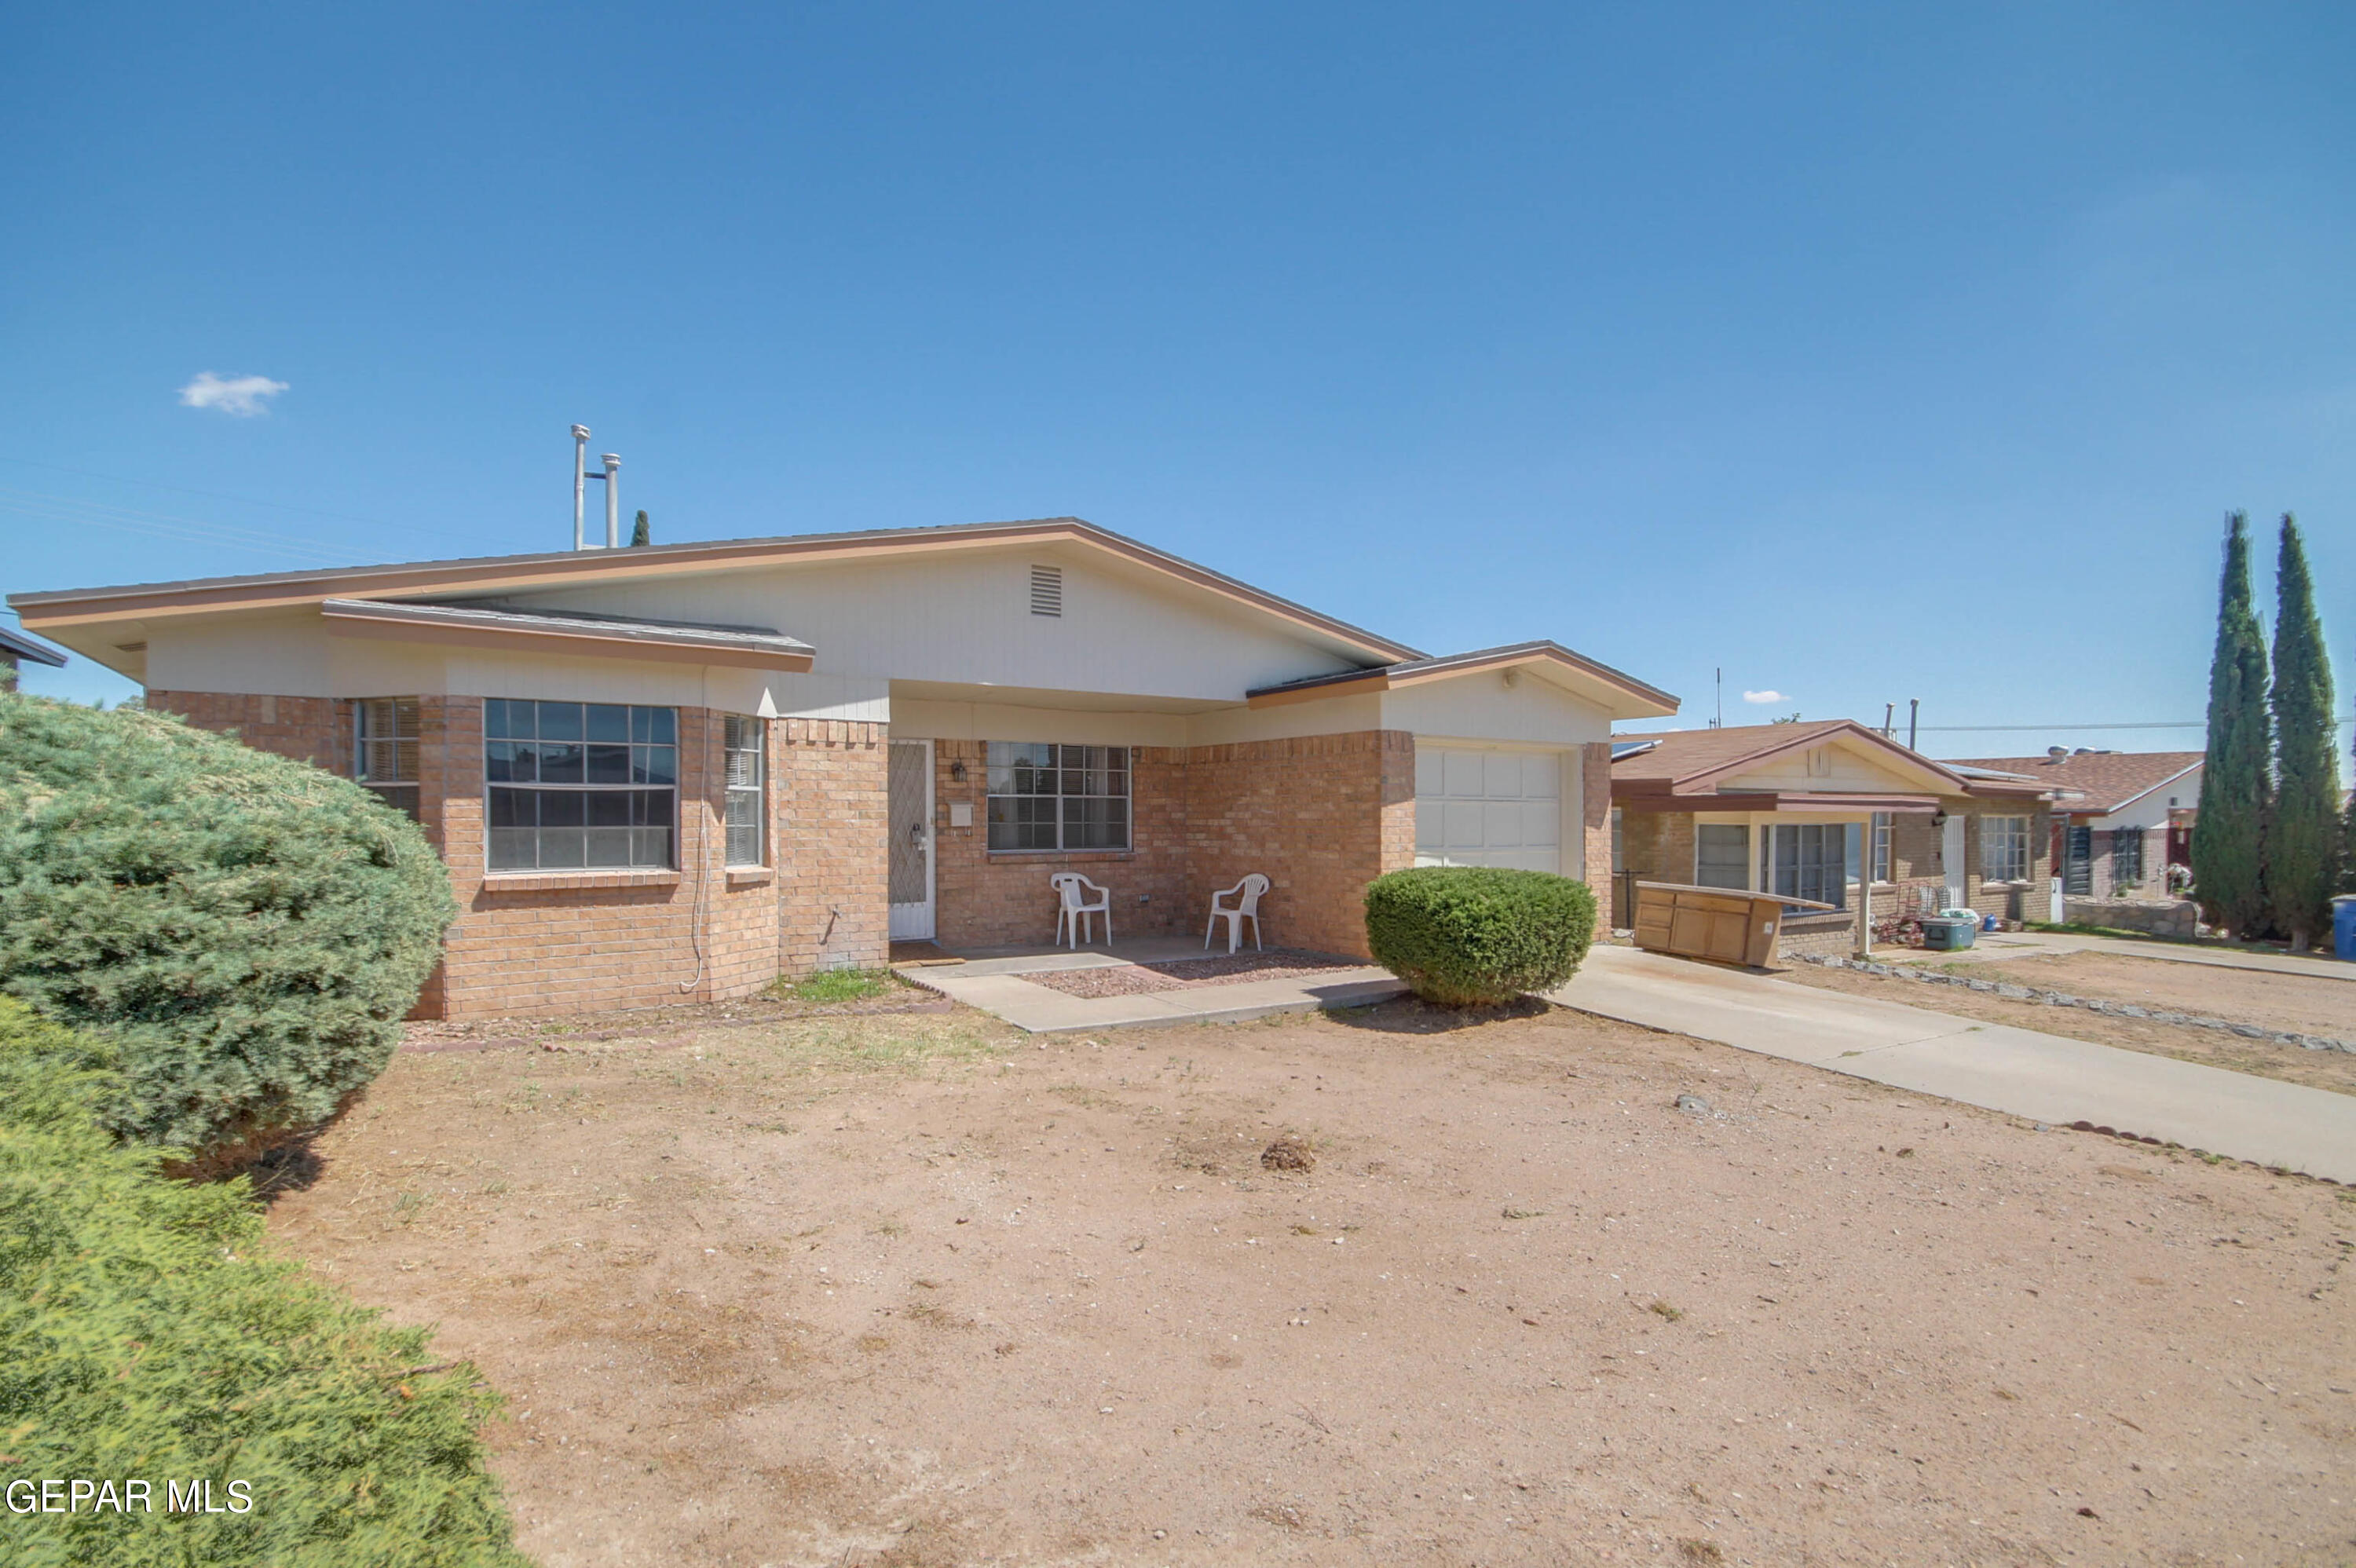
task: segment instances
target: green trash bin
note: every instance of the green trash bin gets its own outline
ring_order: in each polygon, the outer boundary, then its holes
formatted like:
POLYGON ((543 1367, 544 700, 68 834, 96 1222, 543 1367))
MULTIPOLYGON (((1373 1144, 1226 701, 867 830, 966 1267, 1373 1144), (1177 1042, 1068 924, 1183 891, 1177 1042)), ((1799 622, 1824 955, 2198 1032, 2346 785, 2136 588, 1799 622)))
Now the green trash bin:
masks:
POLYGON ((1938 951, 1953 951, 1973 947, 1978 923, 1977 917, 1943 914, 1924 918, 1922 923, 1925 949, 1938 951))

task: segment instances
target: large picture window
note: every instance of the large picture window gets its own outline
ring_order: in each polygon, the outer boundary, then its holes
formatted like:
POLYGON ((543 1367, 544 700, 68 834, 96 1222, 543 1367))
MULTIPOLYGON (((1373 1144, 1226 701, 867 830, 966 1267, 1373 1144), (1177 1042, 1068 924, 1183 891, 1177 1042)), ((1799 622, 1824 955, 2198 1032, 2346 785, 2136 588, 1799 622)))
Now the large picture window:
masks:
POLYGON ((1129 748, 991 741, 987 752, 988 847, 991 851, 1125 849, 1130 848, 1130 774, 1129 748))
POLYGON ((1782 897, 1809 900, 1845 909, 1852 825, 1836 824, 1775 825, 1764 849, 1771 891, 1782 897))
POLYGON ((491 699, 485 705, 485 772, 487 797, 489 869, 512 870, 672 867, 678 775, 677 714, 671 708, 491 699))
POLYGON ((1981 818, 1981 874, 1985 880, 1994 881, 2024 881, 2029 878, 2029 817, 2023 816, 1990 816, 1981 818))
POLYGON ((732 715, 724 720, 724 747, 726 769, 725 831, 727 864, 733 867, 755 867, 765 863, 764 827, 766 816, 765 721, 761 718, 732 715))

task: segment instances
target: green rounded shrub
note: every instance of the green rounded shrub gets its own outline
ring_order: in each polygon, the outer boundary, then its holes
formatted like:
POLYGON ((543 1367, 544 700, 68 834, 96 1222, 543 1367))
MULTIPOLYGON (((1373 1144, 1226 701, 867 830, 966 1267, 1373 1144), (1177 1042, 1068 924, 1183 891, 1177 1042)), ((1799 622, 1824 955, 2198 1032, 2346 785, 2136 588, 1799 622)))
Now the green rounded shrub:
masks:
POLYGON ((102 1034, 119 1051, 123 1072, 104 1118, 118 1134, 173 1148, 194 1164, 219 1163, 322 1124, 384 1068, 456 912, 444 868, 416 826, 353 783, 161 715, 0 694, 0 987, 49 1018, 102 1034))
POLYGON ((1559 987, 1571 977, 1591 944, 1598 912, 1594 894, 1585 883, 1548 873, 1475 867, 1428 867, 1392 872, 1370 883, 1365 899, 1367 936, 1373 956, 1426 1000, 1450 1006, 1492 1004, 1559 987))
POLYGON ((0 1482, 21 1502, 45 1479, 112 1483, 71 1512, 0 1515, 9 1562, 31 1564, 324 1568, 396 1563, 422 1568, 525 1568, 477 1433, 498 1404, 469 1362, 431 1365, 426 1329, 392 1329, 273 1250, 243 1182, 191 1185, 163 1177, 161 1151, 119 1142, 98 1124, 97 1112, 120 1095, 119 1067, 108 1045, 38 1019, 16 1001, 0 997, 0 1482), (169 1512, 167 1486, 204 1481, 217 1512, 169 1512), (147 1481, 152 1510, 92 1508, 130 1499, 126 1481, 147 1481))

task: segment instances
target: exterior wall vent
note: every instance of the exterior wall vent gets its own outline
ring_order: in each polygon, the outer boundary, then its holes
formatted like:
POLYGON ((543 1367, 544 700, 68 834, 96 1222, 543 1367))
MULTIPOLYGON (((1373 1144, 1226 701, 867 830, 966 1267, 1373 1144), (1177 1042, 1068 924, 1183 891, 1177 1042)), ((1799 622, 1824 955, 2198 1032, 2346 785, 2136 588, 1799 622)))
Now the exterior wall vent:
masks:
POLYGON ((1060 617, 1063 610, 1063 571, 1059 567, 1034 565, 1030 568, 1030 611, 1034 615, 1060 617))

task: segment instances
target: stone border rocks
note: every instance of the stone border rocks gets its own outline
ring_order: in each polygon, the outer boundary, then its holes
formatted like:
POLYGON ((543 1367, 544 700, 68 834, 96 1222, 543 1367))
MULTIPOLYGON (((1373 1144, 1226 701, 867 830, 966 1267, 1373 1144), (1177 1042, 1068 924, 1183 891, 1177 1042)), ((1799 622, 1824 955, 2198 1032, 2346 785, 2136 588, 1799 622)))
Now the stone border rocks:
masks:
POLYGON ((2011 999, 2051 1006, 2077 1008, 2109 1016, 2233 1033, 2241 1037, 2296 1046, 2311 1051, 2337 1051, 2356 1055, 2356 1041, 2292 1031, 2279 1030, 2211 1016, 2148 1008, 2136 1005, 1922 969, 1912 965, 1890 965, 1839 956, 1794 955, 1797 961, 1884 977, 1899 977, 1923 984, 1947 985, 2011 999))

